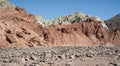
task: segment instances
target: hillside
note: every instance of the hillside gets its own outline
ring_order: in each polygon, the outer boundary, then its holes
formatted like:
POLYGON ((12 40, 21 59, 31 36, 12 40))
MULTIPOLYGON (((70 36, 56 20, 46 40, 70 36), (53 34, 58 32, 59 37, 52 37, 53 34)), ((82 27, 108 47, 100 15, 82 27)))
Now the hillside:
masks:
POLYGON ((120 30, 117 30, 111 34, 110 34, 109 30, 105 27, 104 22, 98 21, 99 20, 89 18, 83 21, 80 21, 78 22, 65 25, 63 23, 62 25, 56 24, 49 25, 45 27, 36 22, 36 20, 35 16, 28 13, 23 9, 18 7, 14 8, 8 8, 0 10, 0 32, 1 30, 0 35, 1 35, 0 38, 1 39, 0 42, 1 42, 0 47, 42 47, 59 46, 83 46, 106 45, 119 45, 120 43, 119 38, 120 40, 120 30))
POLYGON ((111 32, 115 30, 116 29, 120 28, 120 14, 117 15, 107 20, 105 20, 106 25, 107 25, 111 32))

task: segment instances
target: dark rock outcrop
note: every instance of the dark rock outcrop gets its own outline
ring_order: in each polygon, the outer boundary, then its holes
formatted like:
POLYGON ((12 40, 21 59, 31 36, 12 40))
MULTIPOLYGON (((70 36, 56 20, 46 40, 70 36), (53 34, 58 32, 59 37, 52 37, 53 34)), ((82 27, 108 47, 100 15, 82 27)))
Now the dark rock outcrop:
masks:
POLYGON ((107 25, 111 32, 112 32, 116 29, 120 28, 120 14, 117 15, 107 20, 105 20, 106 25, 107 25))

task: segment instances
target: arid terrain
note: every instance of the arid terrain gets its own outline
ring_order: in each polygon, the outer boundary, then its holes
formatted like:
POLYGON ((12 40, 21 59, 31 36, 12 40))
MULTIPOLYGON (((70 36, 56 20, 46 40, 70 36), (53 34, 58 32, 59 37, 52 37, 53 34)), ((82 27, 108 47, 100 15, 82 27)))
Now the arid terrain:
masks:
POLYGON ((74 47, 57 47, 41 48, 14 48, 10 49, 12 48, 4 49, 6 48, 0 49, 0 66, 120 66, 120 47, 118 46, 96 46, 92 47, 88 46, 82 46, 78 47, 72 46, 74 47))
POLYGON ((116 15, 116 16, 104 21, 97 17, 91 16, 85 14, 80 12, 76 12, 72 14, 67 16, 63 16, 50 20, 46 20, 39 16, 32 14, 30 14, 23 9, 24 8, 17 7, 13 4, 9 2, 6 0, 1 0, 0 3, 0 66, 120 66, 120 14, 116 15))

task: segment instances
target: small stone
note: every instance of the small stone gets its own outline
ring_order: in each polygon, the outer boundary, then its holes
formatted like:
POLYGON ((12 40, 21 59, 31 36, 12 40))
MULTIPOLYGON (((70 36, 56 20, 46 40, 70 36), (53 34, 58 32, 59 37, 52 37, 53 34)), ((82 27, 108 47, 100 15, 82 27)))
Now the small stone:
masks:
POLYGON ((31 64, 31 65, 28 66, 35 66, 31 64))
POLYGON ((29 59, 27 58, 25 58, 25 61, 29 61, 29 59))
POLYGON ((33 55, 31 55, 30 58, 32 60, 37 60, 37 58, 33 55))
POLYGON ((21 32, 17 32, 16 35, 17 37, 22 38, 23 38, 23 34, 21 32))
POLYGON ((106 65, 100 64, 95 65, 98 66, 104 66, 106 65))
POLYGON ((69 57, 72 59, 76 58, 72 55, 69 57))
POLYGON ((24 58, 15 58, 15 62, 20 64, 24 64, 26 62, 24 58))
POLYGON ((65 66, 71 66, 71 64, 65 64, 65 66))
POLYGON ((108 66, 119 66, 117 64, 113 63, 109 63, 108 66))
POLYGON ((120 58, 119 56, 116 56, 112 59, 115 60, 119 60, 120 58))
POLYGON ((0 66, 7 66, 4 64, 0 64, 0 66))
POLYGON ((34 66, 41 66, 39 64, 35 64, 34 66))
POLYGON ((81 57, 77 54, 74 56, 77 58, 81 57))
POLYGON ((66 58, 64 54, 60 56, 63 58, 61 59, 65 59, 66 58))
POLYGON ((55 63, 53 62, 49 62, 48 65, 51 66, 55 63))
POLYGON ((29 66, 25 64, 24 66, 29 66))
POLYGON ((24 64, 24 66, 31 66, 28 64, 24 64))
POLYGON ((5 63, 9 63, 9 60, 8 59, 4 59, 3 62, 5 63))
POLYGON ((88 54, 86 54, 86 57, 92 58, 92 56, 88 54))
POLYGON ((57 57, 60 59, 62 59, 62 57, 60 56, 57 57))

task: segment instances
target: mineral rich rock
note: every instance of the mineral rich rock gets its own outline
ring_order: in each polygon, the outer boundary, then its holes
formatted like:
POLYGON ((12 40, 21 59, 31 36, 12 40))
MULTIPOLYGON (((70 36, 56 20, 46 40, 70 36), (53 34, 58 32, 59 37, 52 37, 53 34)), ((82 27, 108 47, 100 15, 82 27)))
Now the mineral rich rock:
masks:
MULTIPOLYGON (((63 16, 49 20, 46 20, 39 16, 34 16, 36 17, 36 21, 42 25, 42 26, 46 26, 54 24, 64 25, 71 24, 84 21, 88 19, 90 19, 98 21, 102 21, 100 18, 94 16, 90 16, 85 14, 81 12, 76 12, 72 14, 67 16, 63 16)), ((105 23, 104 26, 106 27, 105 23)), ((105 22, 103 22, 103 23, 104 23, 105 22)))
POLYGON ((6 0, 0 0, 0 9, 7 8, 12 8, 17 7, 15 5, 11 3, 6 0))
POLYGON ((36 22, 40 23, 43 27, 48 25, 49 21, 50 20, 46 20, 40 16, 35 15, 36 21, 36 22))

